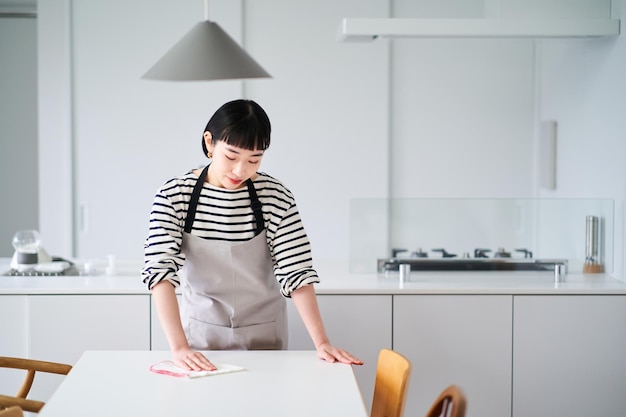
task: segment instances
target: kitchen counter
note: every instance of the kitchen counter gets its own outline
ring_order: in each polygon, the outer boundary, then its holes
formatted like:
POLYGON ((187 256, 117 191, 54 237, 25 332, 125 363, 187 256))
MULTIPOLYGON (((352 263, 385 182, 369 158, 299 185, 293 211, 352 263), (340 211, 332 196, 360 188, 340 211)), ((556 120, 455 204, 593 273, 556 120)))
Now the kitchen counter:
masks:
MULTIPOLYGON (((548 409, 555 415, 582 416, 601 410, 603 415, 615 415, 614 410, 624 409, 624 400, 618 396, 607 399, 606 392, 625 383, 626 367, 625 350, 626 283, 608 274, 587 275, 567 274, 564 282, 554 283, 554 273, 523 271, 426 272, 412 271, 409 282, 400 282, 397 271, 387 275, 351 273, 347 262, 319 262, 315 264, 322 281, 316 288, 327 331, 334 343, 358 354, 369 366, 357 367, 355 373, 364 398, 371 399, 377 355, 381 347, 393 347, 412 360, 416 374, 429 375, 410 387, 406 409, 413 415, 425 414, 422 406, 447 381, 453 380, 469 390, 477 415, 494 416, 528 415, 548 409), (590 374, 579 369, 594 369, 590 374), (563 403, 570 407, 562 413, 563 403), (548 381, 537 386, 537 380, 548 381)), ((141 280, 138 267, 116 269, 120 275, 41 277, 0 276, 0 326, 3 350, 15 356, 27 356, 73 364, 85 350, 168 350, 167 339, 161 327, 150 295, 141 280)), ((295 350, 312 348, 311 341, 293 303, 287 303, 289 319, 289 347, 295 350)), ((46 392, 40 398, 48 398, 56 389, 56 384, 44 384, 46 392)))
MULTIPOLYGON (((567 274, 563 282, 555 283, 553 272, 513 271, 456 272, 429 272, 412 271, 409 282, 400 282, 397 271, 385 274, 351 274, 345 262, 319 261, 316 266, 322 282, 315 287, 318 294, 505 294, 626 294, 626 283, 608 274, 567 274)), ((141 280, 138 270, 135 274, 124 271, 124 275, 106 276, 58 276, 28 277, 0 276, 0 294, 149 294, 141 280)))

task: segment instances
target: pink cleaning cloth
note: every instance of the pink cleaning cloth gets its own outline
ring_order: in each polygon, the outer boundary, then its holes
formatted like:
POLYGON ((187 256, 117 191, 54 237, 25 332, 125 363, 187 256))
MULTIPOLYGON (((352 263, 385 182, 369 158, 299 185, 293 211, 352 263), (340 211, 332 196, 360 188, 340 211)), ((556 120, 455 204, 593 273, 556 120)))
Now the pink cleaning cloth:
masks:
POLYGON ((150 366, 149 370, 152 372, 181 378, 194 378, 217 375, 241 371, 245 368, 235 365, 212 363, 218 368, 213 371, 204 370, 200 371, 186 370, 176 366, 173 362, 168 360, 169 361, 163 361, 150 366))

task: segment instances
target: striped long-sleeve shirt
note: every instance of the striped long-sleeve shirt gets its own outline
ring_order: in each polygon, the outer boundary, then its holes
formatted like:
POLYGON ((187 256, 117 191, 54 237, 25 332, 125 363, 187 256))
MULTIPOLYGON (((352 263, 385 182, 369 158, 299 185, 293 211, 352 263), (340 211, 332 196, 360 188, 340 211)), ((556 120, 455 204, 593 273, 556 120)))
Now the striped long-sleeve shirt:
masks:
MULTIPOLYGON (((318 276, 312 265, 310 243, 303 226, 293 195, 281 182, 264 173, 258 173, 254 185, 261 203, 268 245, 274 264, 274 273, 283 295, 287 298, 295 290, 303 286, 320 282, 318 276)), ((191 171, 184 175, 170 180, 157 191, 150 215, 149 233, 144 246, 144 266, 142 270, 142 281, 151 289, 159 282, 167 280, 176 287, 180 286, 179 269, 184 265, 185 257, 181 250, 185 221, 192 192, 198 176, 191 171)), ((231 190, 215 187, 205 181, 199 200, 191 234, 204 238, 234 244, 252 239, 255 235, 256 224, 247 187, 231 190)))

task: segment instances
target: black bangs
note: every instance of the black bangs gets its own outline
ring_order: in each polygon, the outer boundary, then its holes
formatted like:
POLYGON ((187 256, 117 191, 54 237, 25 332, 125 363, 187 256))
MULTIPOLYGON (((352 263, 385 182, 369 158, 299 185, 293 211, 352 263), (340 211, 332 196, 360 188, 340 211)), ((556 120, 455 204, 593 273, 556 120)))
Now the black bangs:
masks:
POLYGON ((266 150, 270 144, 270 138, 267 136, 260 136, 260 132, 257 131, 256 126, 247 126, 247 128, 239 129, 239 126, 233 126, 233 128, 223 133, 222 140, 229 145, 248 150, 266 150))
MULTIPOLYGON (((255 102, 251 100, 234 100, 223 105, 216 112, 209 121, 205 129, 211 133, 214 141, 223 141, 232 146, 248 150, 265 150, 270 146, 271 124, 267 115, 263 109, 255 102)), ((203 139, 202 146, 206 155, 207 150, 203 139)))

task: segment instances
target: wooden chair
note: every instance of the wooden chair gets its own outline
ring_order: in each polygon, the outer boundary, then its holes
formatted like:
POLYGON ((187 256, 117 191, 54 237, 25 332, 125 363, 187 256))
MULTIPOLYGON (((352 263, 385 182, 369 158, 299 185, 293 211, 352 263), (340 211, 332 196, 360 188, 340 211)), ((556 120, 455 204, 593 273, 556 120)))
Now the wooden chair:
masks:
POLYGON ((466 399, 463 393, 459 387, 455 385, 451 385, 442 391, 438 397, 434 402, 425 417, 464 417, 466 410, 466 399))
POLYGON ((382 349, 379 353, 371 411, 370 417, 403 417, 412 366, 411 362, 402 355, 392 350, 386 349, 382 349))
POLYGON ((0 417, 24 417, 24 414, 21 408, 17 406, 13 406, 5 409, 0 409, 0 417))
POLYGON ((32 400, 26 398, 32 386, 36 373, 39 372, 67 375, 72 368, 71 365, 53 362, 41 361, 30 359, 0 356, 0 368, 9 368, 26 370, 26 374, 21 386, 16 395, 12 396, 0 395, 0 409, 16 406, 20 407, 22 410, 37 413, 41 410, 45 403, 41 401, 32 400))

